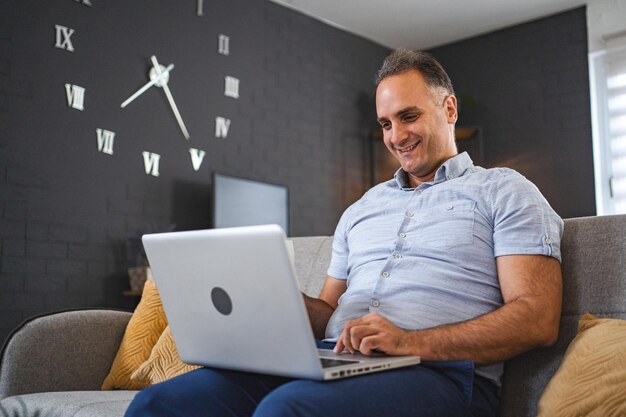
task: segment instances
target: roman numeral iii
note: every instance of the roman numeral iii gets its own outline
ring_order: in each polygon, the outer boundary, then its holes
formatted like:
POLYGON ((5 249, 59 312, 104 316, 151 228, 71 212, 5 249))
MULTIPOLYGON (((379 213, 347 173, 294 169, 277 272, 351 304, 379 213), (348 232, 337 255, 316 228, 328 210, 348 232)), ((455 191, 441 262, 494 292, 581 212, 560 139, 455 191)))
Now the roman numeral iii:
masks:
POLYGON ((225 88, 224 95, 230 97, 235 98, 235 99, 239 98, 239 79, 230 76, 226 76, 225 79, 225 88))

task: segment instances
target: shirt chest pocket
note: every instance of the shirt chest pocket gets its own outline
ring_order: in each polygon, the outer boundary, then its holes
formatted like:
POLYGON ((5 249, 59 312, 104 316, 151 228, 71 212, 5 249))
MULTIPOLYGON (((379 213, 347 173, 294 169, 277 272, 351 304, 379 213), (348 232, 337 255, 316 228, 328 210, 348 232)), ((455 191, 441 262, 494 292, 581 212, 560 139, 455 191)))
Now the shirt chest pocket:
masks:
POLYGON ((427 209, 416 228, 416 239, 414 243, 418 246, 447 249, 457 246, 473 244, 474 235, 474 220, 476 203, 471 201, 451 201, 427 209))

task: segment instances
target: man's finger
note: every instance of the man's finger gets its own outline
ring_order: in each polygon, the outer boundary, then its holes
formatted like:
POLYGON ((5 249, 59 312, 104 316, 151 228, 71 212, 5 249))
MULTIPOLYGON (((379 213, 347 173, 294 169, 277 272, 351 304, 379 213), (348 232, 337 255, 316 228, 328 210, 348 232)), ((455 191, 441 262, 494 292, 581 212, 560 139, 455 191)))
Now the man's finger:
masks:
POLYGON ((361 342, 359 346, 359 351, 363 354, 369 356, 377 350, 379 346, 379 339, 378 335, 371 335, 361 339, 361 342))
POLYGON ((345 346, 342 339, 343 333, 342 333, 337 341, 337 342, 333 350, 336 353, 340 353, 344 351, 345 347, 345 346))

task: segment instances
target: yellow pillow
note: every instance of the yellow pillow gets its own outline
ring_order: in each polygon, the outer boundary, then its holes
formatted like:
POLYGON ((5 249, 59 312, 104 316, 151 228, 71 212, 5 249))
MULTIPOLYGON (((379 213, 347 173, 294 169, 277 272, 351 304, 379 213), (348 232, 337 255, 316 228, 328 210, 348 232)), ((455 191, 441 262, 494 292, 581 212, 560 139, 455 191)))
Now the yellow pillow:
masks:
POLYGON ((102 385, 102 390, 120 389, 137 390, 145 387, 150 384, 131 381, 130 377, 141 364, 148 359, 153 347, 167 325, 167 321, 156 286, 153 281, 146 281, 143 291, 142 297, 127 326, 124 336, 109 373, 102 385))
POLYGON ((154 347, 148 360, 141 365, 131 376, 131 380, 144 384, 153 384, 161 382, 190 371, 200 368, 200 366, 188 365, 181 360, 178 354, 169 326, 168 325, 154 347))
POLYGON ((578 334, 570 344, 566 352, 562 363, 543 393, 538 405, 538 417, 558 417, 595 416, 599 417, 626 416, 626 320, 598 318, 586 313, 579 322, 578 334))

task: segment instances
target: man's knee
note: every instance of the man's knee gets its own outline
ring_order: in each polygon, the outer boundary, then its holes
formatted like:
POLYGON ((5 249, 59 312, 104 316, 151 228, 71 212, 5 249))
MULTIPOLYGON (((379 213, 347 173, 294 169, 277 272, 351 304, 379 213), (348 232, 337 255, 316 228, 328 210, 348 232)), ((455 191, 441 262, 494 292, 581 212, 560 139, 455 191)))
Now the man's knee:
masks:
POLYGON ((289 389, 289 387, 280 387, 265 397, 259 404, 254 413, 254 417, 309 417, 315 414, 313 405, 297 390, 289 389))
POLYGON ((155 389, 147 388, 137 393, 123 417, 142 417, 151 416, 153 411, 161 409, 160 400, 162 397, 157 394, 155 389))

